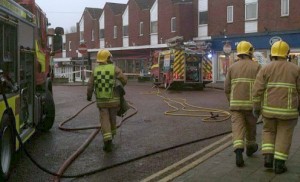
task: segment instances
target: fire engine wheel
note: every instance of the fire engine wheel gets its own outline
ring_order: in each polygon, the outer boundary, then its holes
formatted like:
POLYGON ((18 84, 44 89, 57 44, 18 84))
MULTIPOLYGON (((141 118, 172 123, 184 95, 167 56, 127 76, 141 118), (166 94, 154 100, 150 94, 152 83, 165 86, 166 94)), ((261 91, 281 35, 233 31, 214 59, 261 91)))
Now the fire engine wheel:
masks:
POLYGON ((14 141, 14 134, 11 122, 9 120, 9 116, 6 114, 4 114, 2 120, 1 128, 0 133, 1 138, 0 142, 1 162, 0 169, 1 167, 0 181, 8 179, 10 173, 11 165, 15 148, 13 147, 15 146, 14 141))
POLYGON ((53 97, 50 91, 46 91, 46 92, 43 99, 42 104, 42 116, 41 120, 37 126, 37 129, 43 131, 47 131, 51 129, 53 125, 55 118, 55 106, 54 102, 53 97))

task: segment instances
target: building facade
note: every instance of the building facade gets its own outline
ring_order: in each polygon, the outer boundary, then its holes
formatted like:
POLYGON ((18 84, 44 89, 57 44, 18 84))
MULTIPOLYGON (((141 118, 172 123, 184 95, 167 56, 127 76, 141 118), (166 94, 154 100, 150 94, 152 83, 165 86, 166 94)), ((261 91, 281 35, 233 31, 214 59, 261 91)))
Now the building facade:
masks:
POLYGON ((266 64, 269 60, 270 48, 273 42, 277 40, 283 40, 289 43, 293 60, 297 65, 299 60, 300 44, 300 3, 296 0, 222 0, 128 0, 127 4, 109 3, 105 4, 98 18, 94 18, 98 23, 88 21, 93 17, 81 19, 78 25, 78 43, 84 41, 87 46, 88 52, 87 56, 91 64, 95 63, 96 55, 99 49, 105 48, 111 51, 115 60, 117 65, 121 67, 125 73, 134 74, 138 74, 145 71, 149 64, 149 60, 154 50, 158 50, 167 49, 166 40, 173 37, 180 36, 184 37, 184 41, 194 41, 198 49, 206 54, 212 54, 212 57, 207 56, 205 61, 209 61, 213 68, 213 81, 224 81, 228 67, 233 64, 236 58, 236 46, 240 41, 245 40, 251 42, 255 48, 255 59, 262 64, 266 64), (96 27, 93 34, 90 26, 96 27))

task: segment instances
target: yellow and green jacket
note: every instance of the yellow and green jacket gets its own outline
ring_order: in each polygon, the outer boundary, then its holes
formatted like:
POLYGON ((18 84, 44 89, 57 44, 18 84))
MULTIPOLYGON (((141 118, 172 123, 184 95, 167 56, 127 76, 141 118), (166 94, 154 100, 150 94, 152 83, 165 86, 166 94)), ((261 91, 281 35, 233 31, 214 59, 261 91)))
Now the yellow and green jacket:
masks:
POLYGON ((254 109, 262 109, 262 115, 267 118, 290 119, 294 119, 298 118, 298 113, 300 90, 300 70, 298 66, 293 63, 287 61, 282 59, 283 60, 275 60, 263 67, 257 76, 253 89, 253 93, 254 109))
POLYGON ((241 59, 229 67, 224 84, 224 90, 227 98, 230 104, 230 110, 252 110, 253 106, 252 95, 252 88, 257 74, 261 67, 258 63, 253 61, 249 59, 241 59))
POLYGON ((88 82, 87 95, 88 98, 92 98, 93 91, 95 93, 97 104, 98 107, 103 108, 119 107, 120 103, 120 98, 119 94, 115 91, 115 87, 118 79, 124 87, 125 86, 127 82, 127 77, 122 73, 121 69, 116 66, 112 64, 100 64, 94 68, 88 82))

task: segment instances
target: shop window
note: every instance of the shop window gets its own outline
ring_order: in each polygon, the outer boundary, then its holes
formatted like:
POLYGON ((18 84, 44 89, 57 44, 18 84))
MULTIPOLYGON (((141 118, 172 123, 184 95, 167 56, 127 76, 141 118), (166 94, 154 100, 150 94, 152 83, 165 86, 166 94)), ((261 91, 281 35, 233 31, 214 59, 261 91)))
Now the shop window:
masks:
POLYGON ((218 56, 218 67, 217 80, 220 81, 224 81, 226 77, 227 71, 228 73, 228 68, 233 64, 235 60, 234 58, 234 54, 232 53, 228 55, 226 55, 222 53, 221 52, 218 56))

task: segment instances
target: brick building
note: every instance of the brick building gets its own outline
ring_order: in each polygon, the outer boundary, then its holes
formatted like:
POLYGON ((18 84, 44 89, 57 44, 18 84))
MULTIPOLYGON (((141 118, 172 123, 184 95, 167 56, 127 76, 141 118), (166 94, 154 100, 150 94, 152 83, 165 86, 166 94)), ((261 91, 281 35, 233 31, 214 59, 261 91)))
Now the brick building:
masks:
MULTIPOLYGON (((298 59, 300 59, 300 33, 300 3, 296 0, 278 0, 274 1, 262 0, 231 0, 227 1, 209 0, 208 2, 208 34, 210 38, 211 47, 215 54, 213 58, 214 76, 215 81, 223 81, 227 72, 227 68, 233 63, 236 57, 235 50, 238 43, 243 40, 251 41, 255 49, 255 57, 261 64, 265 64, 269 61, 270 47, 274 41, 281 40, 288 42, 291 48, 291 54, 295 63, 298 64, 298 59), (228 52, 224 54, 224 45, 226 44, 225 52, 228 51, 228 52), (231 47, 231 51, 228 50, 228 44, 231 47)), ((203 2, 208 0, 200 0, 198 2, 203 2)))
POLYGON ((78 31, 83 33, 84 39, 88 46, 88 56, 91 63, 95 62, 96 53, 101 48, 107 48, 112 52, 117 63, 127 73, 132 73, 136 74, 150 65, 145 64, 154 50, 167 48, 165 41, 172 37, 179 36, 183 36, 185 41, 195 41, 199 49, 208 53, 212 53, 212 58, 209 58, 213 67, 213 77, 214 81, 223 81, 225 77, 228 67, 233 63, 236 56, 235 51, 236 45, 242 40, 250 41, 254 45, 256 58, 260 63, 264 64, 268 62, 269 50, 273 42, 280 39, 288 42, 291 47, 291 52, 296 63, 299 57, 300 47, 300 25, 300 5, 297 0, 276 0, 272 1, 266 0, 178 0, 128 0, 127 4, 120 4, 107 2, 103 7, 103 11, 98 19, 98 30, 96 23, 84 23, 84 27, 80 26, 80 22, 78 31), (95 36, 92 40, 93 34, 88 26, 92 24, 97 28, 93 31, 100 37, 95 36))

